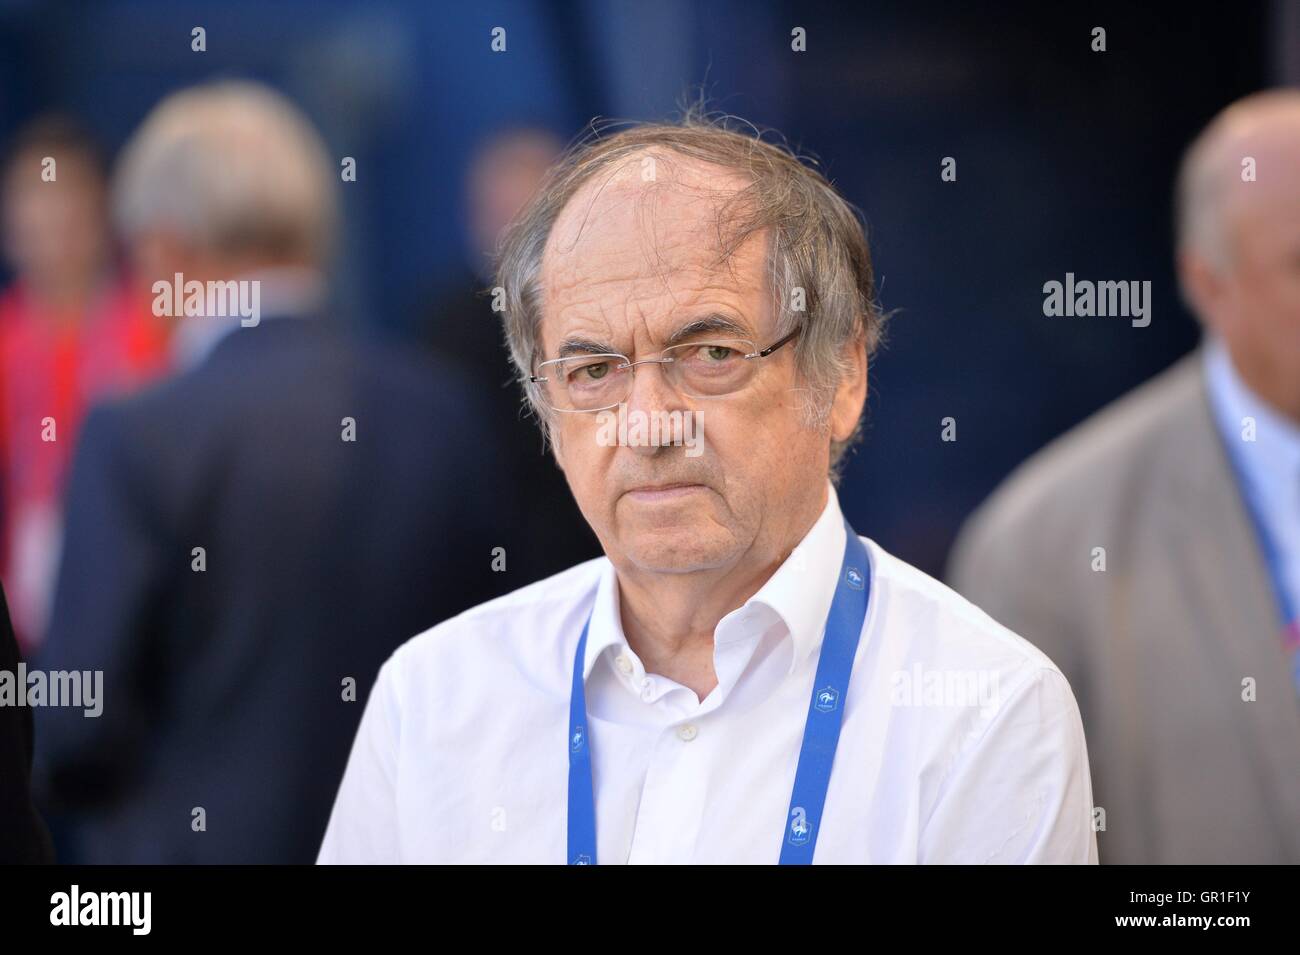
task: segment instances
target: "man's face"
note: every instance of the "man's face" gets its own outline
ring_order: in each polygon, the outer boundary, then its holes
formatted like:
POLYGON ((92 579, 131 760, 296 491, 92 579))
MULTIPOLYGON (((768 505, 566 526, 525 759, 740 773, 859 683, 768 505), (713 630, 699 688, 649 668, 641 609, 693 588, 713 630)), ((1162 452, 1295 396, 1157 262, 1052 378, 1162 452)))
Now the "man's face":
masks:
POLYGON ((1278 360, 1285 361, 1292 380, 1300 381, 1300 135, 1289 150, 1266 158, 1278 160, 1265 181, 1253 183, 1263 187, 1252 193, 1247 189, 1230 220, 1231 238, 1236 253, 1230 286, 1234 320, 1226 331, 1236 340, 1253 351, 1275 353, 1278 360))
POLYGON ((1224 340, 1241 370, 1275 394, 1292 396, 1291 403, 1300 400, 1300 122, 1293 122, 1290 128, 1269 131, 1240 144, 1233 152, 1235 170, 1238 154, 1255 158, 1258 178, 1253 182, 1232 182, 1224 207, 1224 228, 1231 261, 1211 283, 1202 311, 1207 322, 1224 340))
POLYGON ((491 149, 475 161, 468 178, 468 212, 470 229, 476 254, 484 262, 489 261, 495 251, 500 234, 532 197, 550 165, 554 162, 560 147, 543 133, 529 135, 522 134, 491 149))
POLYGON ((3 192, 3 230, 5 254, 13 269, 28 282, 44 291, 57 291, 63 282, 80 283, 102 265, 106 247, 102 184, 90 164, 72 155, 57 159, 57 180, 49 182, 41 180, 42 157, 32 151, 18 157, 6 174, 3 192))
MULTIPOLYGON (((810 428, 802 414, 793 348, 788 345, 762 360, 742 390, 709 398, 684 397, 667 383, 662 364, 637 365, 626 402, 626 418, 673 411, 692 414, 704 447, 698 454, 664 434, 655 446, 619 446, 601 438, 602 414, 551 412, 555 451, 578 505, 616 566, 671 573, 728 568, 748 556, 769 560, 786 553, 824 506, 831 432, 846 438, 862 407, 862 392, 847 387, 827 428, 810 428)), ((565 207, 552 230, 542 265, 541 360, 560 357, 563 344, 582 339, 635 360, 656 355, 684 325, 714 316, 734 322, 742 331, 701 333, 687 342, 745 337, 764 349, 779 338, 764 271, 767 236, 753 235, 725 264, 718 266, 717 193, 744 186, 734 175, 700 162, 675 157, 657 163, 660 182, 644 182, 642 157, 633 157, 613 173, 588 183, 565 207)))

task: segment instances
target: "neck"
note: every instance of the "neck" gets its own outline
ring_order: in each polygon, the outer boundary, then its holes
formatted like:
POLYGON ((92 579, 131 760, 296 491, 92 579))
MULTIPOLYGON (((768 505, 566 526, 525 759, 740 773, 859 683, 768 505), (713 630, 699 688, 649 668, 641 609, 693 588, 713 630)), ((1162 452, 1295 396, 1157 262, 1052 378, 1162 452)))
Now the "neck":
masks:
POLYGON ((824 493, 821 504, 790 524, 791 533, 784 535, 782 544, 763 548, 757 541, 738 561, 725 567, 682 573, 666 573, 620 568, 618 576, 620 615, 626 639, 649 673, 660 674, 692 689, 702 701, 718 683, 713 662, 715 629, 722 618, 749 600, 785 561, 796 544, 807 534, 825 506, 824 493))

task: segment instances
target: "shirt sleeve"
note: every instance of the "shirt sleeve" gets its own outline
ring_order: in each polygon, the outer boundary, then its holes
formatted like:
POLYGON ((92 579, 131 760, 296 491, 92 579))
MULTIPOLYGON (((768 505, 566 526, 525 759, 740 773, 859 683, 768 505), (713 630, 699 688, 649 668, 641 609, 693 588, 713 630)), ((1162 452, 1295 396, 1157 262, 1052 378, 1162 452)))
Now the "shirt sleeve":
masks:
POLYGON ((1043 666, 1027 679, 992 717, 974 745, 961 755, 941 787, 936 805, 922 830, 918 860, 924 863, 1004 864, 1096 864, 1098 860, 1088 761, 1082 722, 1067 680, 1057 670, 1043 666))
POLYGON ((391 864, 401 862, 396 799, 397 757, 400 735, 401 713, 395 680, 395 655, 381 667, 364 711, 317 859, 317 864, 391 864))

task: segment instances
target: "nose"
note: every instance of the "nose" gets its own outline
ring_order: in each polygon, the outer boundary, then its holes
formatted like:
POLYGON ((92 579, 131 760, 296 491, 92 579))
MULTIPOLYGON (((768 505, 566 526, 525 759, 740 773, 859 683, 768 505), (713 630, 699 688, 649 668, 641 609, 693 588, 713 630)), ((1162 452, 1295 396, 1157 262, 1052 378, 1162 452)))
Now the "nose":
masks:
POLYGON ((672 428, 648 426, 652 422, 667 420, 665 414, 674 411, 688 411, 687 405, 683 397, 671 383, 669 359, 651 358, 628 363, 632 376, 631 388, 626 400, 630 435, 633 423, 639 419, 647 425, 638 431, 639 442, 628 441, 628 448, 634 453, 650 456, 657 454, 660 448, 674 445, 672 428))

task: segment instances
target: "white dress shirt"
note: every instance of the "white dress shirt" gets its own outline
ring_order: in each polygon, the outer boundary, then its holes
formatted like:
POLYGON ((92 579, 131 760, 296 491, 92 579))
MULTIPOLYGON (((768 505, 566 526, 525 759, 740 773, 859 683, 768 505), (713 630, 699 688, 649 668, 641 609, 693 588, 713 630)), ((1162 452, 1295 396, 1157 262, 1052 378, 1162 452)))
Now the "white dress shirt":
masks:
POLYGON ((1276 410, 1250 389, 1240 377, 1221 341, 1214 339, 1205 346, 1204 357, 1208 390, 1218 429, 1238 464, 1246 487, 1240 488, 1264 525, 1277 555, 1279 580, 1271 582, 1284 587, 1291 607, 1300 611, 1300 426, 1276 410), (1244 426, 1247 419, 1253 421, 1253 433, 1244 426))
MULTIPOLYGON (((723 618, 714 630, 716 686, 702 701, 686 686, 646 671, 622 634, 615 567, 600 557, 470 610, 409 640, 383 665, 365 709, 317 861, 321 863, 564 863, 566 858, 569 708, 573 658, 584 621, 593 608, 584 667, 596 813, 598 863, 774 863, 778 860, 826 618, 839 577, 846 536, 834 488, 821 516, 794 552, 752 598, 723 618)), ((948 588, 863 538, 871 563, 869 604, 851 680, 815 853, 815 863, 1097 862, 1087 753, 1080 716, 1068 683, 1049 658, 948 588)))

